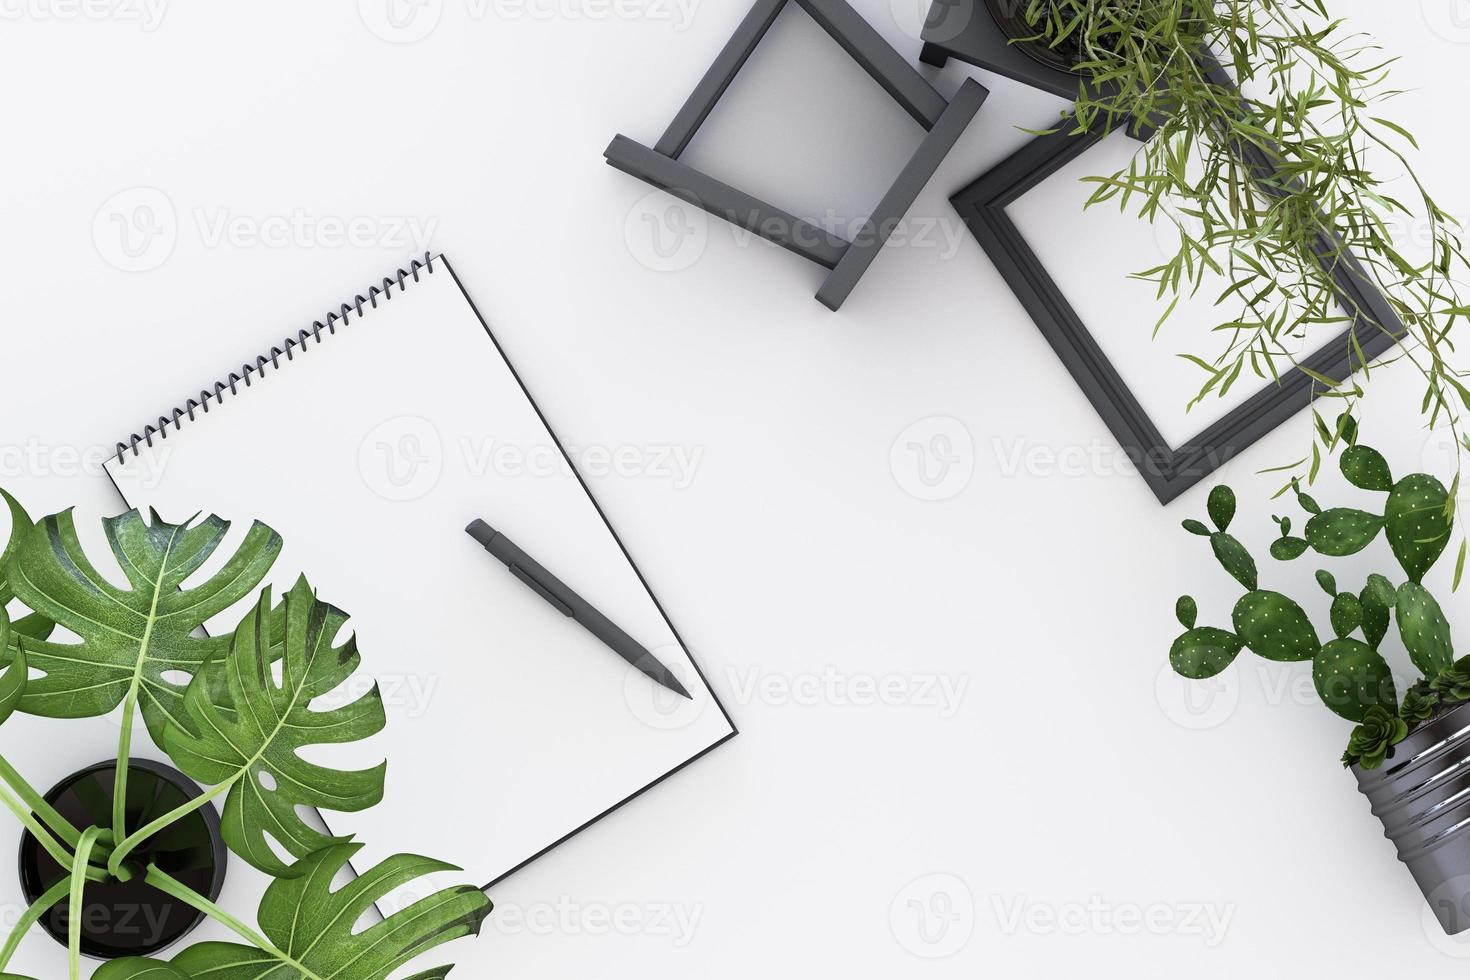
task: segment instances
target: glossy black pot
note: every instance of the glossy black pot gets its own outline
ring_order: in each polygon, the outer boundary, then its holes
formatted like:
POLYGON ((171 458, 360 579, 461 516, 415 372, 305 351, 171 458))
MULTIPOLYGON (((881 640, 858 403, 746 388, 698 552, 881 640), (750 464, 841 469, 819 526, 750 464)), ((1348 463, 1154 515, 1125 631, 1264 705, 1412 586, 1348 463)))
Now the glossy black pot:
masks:
POLYGON ((1452 935, 1470 930, 1470 702, 1464 703, 1416 730, 1394 748, 1392 755, 1375 771, 1352 767, 1361 791, 1368 797, 1374 814, 1383 822, 1386 836, 1395 844, 1400 860, 1406 864, 1445 932, 1452 935))
MULTIPOLYGON (((89 882, 83 892, 81 946, 83 954, 99 959, 152 955, 183 938, 203 920, 203 914, 136 878, 128 882, 89 882)), ((226 874, 227 852, 220 835, 220 819, 213 805, 207 805, 142 843, 128 861, 144 866, 150 863, 212 901, 218 899, 226 874)), ((184 775, 165 765, 134 759, 129 766, 125 823, 130 833, 203 794, 201 789, 184 775)), ((76 829, 111 826, 115 762, 105 762, 71 775, 44 797, 76 829)), ((28 831, 23 837, 20 850, 20 880, 27 902, 33 902, 68 874, 28 831)), ((39 926, 64 946, 68 940, 69 903, 62 902, 41 918, 39 926)))
POLYGON ((1040 29, 1028 22, 1026 15, 1032 0, 985 0, 989 13, 1001 30, 1014 46, 1039 63, 1059 71, 1072 72, 1081 58, 1081 49, 1074 39, 1075 35, 1052 47, 1043 41, 1032 40, 1040 33, 1040 29))

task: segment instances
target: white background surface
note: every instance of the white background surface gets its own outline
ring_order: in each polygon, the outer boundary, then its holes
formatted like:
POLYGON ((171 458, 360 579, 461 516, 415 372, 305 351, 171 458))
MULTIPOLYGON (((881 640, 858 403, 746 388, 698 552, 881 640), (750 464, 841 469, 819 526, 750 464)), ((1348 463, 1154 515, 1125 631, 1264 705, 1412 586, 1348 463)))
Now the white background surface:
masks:
MULTIPOLYGON (((1434 935, 1413 884, 1337 760, 1348 730, 1310 697, 1306 672, 1246 659, 1216 687, 1185 690, 1165 673, 1175 595, 1194 591, 1206 622, 1223 621, 1237 591, 1177 521, 1203 511, 1203 489, 1161 509, 950 209, 946 198, 1020 143, 1058 103, 987 76, 995 94, 915 208, 910 243, 888 249, 837 316, 813 301, 821 270, 668 203, 599 159, 614 132, 652 143, 744 13, 743 5, 426 2, 405 35, 385 28, 379 3, 165 4, 156 22, 130 1, 4 0, 0 64, 7 100, 7 151, 0 161, 3 364, 0 427, 4 481, 37 511, 78 503, 92 514, 116 508, 99 453, 191 390, 428 247, 447 251, 561 436, 577 447, 638 449, 644 465, 592 479, 602 504, 745 731, 739 740, 496 890, 500 909, 481 942, 455 950, 467 977, 1078 976, 1462 974, 1469 950, 1434 935), (666 256, 653 248, 647 220, 697 231, 666 256), (656 462, 667 446, 699 458, 691 479, 656 462), (913 453, 948 437, 950 462, 913 453), (355 218, 361 242, 343 245, 339 226, 355 218), (135 220, 131 259, 115 222, 135 220), (398 227, 402 217, 433 234, 417 242, 398 227), (269 235, 296 215, 307 232, 269 235)), ((790 16, 689 158, 840 227, 864 214, 919 135, 810 25, 790 16)), ((1352 1, 1332 5, 1405 60, 1392 116, 1422 136, 1421 172, 1453 213, 1470 214, 1454 114, 1464 101, 1470 10, 1461 0, 1352 1)), ((1364 429, 1400 472, 1445 462, 1438 444, 1418 431, 1415 379, 1380 375, 1364 429)), ((1310 436, 1302 419, 1253 448, 1224 474, 1243 495, 1240 535, 1263 554, 1274 483, 1254 471, 1298 457, 1310 436)), ((3 745, 90 761, 111 751, 106 722, 3 745)), ((856 7, 913 60, 922 3, 857 0, 856 7)), ((1196 338, 1169 336, 1135 354, 1169 373, 1196 338)), ((35 940, 18 968, 58 976, 55 950, 35 940)), ((1311 597, 1307 563, 1265 581, 1311 597)), ((245 910, 260 883, 239 873, 225 903, 245 910)), ((934 77, 948 94, 964 74, 955 65, 934 77)), ((1362 578, 1368 561, 1337 567, 1343 581, 1362 578)))

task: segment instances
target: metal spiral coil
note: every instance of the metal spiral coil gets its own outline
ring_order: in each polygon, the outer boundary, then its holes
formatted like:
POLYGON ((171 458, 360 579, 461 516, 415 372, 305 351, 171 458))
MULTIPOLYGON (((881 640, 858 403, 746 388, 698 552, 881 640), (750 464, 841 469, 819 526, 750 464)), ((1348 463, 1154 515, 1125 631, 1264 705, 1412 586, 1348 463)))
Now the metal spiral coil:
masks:
POLYGON ((347 323, 353 314, 360 318, 364 315, 364 306, 375 309, 381 296, 386 302, 393 298, 395 288, 402 293, 410 281, 418 282, 421 270, 435 273, 432 255, 426 252, 422 260, 413 260, 408 269, 398 269, 395 275, 383 278, 381 286, 370 286, 366 296, 358 293, 352 302, 341 304, 337 312, 328 312, 324 320, 314 321, 310 327, 299 331, 294 338, 287 338, 267 353, 256 357, 253 364, 247 363, 223 380, 215 382, 212 389, 202 390, 197 399, 191 398, 181 407, 177 407, 125 441, 116 444, 116 459, 121 464, 130 451, 136 458, 144 446, 152 448, 155 438, 166 439, 171 429, 178 432, 185 421, 193 421, 197 411, 210 412, 211 403, 222 403, 227 393, 234 396, 242 383, 247 388, 264 376, 267 368, 279 369, 281 356, 290 362, 298 352, 304 352, 312 343, 321 344, 324 330, 327 335, 335 334, 338 327, 347 323))

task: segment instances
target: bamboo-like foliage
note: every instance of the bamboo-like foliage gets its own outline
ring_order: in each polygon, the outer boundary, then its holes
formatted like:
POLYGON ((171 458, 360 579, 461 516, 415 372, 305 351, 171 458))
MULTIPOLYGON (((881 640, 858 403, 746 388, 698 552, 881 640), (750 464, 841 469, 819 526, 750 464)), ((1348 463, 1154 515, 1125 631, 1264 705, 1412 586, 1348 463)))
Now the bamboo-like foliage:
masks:
MULTIPOLYGON (((1418 146, 1410 131, 1382 116, 1381 103, 1397 94, 1389 82, 1393 59, 1331 14, 1324 0, 1017 0, 1037 35, 1030 41, 1076 56, 1080 97, 1075 112, 1079 132, 1146 121, 1156 130, 1124 170, 1094 177, 1089 206, 1110 202, 1147 220, 1171 222, 1178 230, 1179 247, 1164 263, 1136 274, 1156 284, 1164 309, 1155 334, 1181 301, 1219 275, 1227 284, 1215 298, 1222 311, 1213 348, 1184 356, 1205 373, 1195 402, 1227 392, 1246 371, 1269 380, 1300 367, 1292 357, 1308 337, 1320 344, 1345 330, 1358 312, 1367 319, 1350 340, 1353 364, 1363 364, 1363 330, 1385 329, 1369 311, 1347 310, 1333 277, 1352 264, 1385 296, 1407 331, 1386 361, 1410 360, 1424 378, 1421 410, 1430 424, 1447 424, 1460 446, 1469 446, 1461 422, 1470 400, 1465 373, 1451 365, 1451 327, 1470 311, 1459 298, 1455 283, 1467 266, 1457 222, 1441 208, 1415 173, 1408 154, 1418 146), (1398 239, 1407 227, 1423 228, 1424 254, 1411 254, 1398 239)), ((1314 479, 1323 457, 1342 437, 1318 417, 1310 454, 1281 468, 1314 479)), ((1331 378, 1310 371, 1318 397, 1340 398, 1350 410, 1364 391, 1356 378, 1331 378)))

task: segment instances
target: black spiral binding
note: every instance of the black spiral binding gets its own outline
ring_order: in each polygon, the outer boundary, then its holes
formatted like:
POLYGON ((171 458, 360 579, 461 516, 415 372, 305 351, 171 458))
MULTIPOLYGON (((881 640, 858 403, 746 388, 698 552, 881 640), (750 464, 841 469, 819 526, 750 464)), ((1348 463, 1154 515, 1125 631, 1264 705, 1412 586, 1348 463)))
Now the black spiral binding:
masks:
POLYGON ((244 364, 238 373, 231 373, 226 380, 216 382, 211 390, 202 390, 198 399, 191 399, 182 407, 175 407, 169 415, 160 416, 156 425, 145 426, 141 434, 134 434, 125 442, 117 442, 116 459, 121 464, 129 451, 137 458, 143 446, 152 447, 154 438, 167 439, 170 427, 177 432, 185 420, 193 421, 197 410, 209 413, 211 401, 221 403, 226 393, 237 394, 237 386, 242 382, 247 388, 264 376, 267 366, 279 369, 279 358, 284 355, 289 363, 298 352, 306 352, 311 342, 321 344, 323 330, 329 335, 335 334, 338 326, 347 324, 353 312, 360 318, 364 315, 364 304, 375 309, 380 296, 385 300, 393 299, 393 288, 403 293, 409 281, 419 282, 421 269, 433 274, 435 270, 431 253, 426 252, 423 260, 412 260, 409 270, 399 268, 394 276, 383 278, 381 286, 370 286, 366 296, 358 294, 352 303, 342 304, 338 312, 329 312, 323 321, 314 321, 310 328, 300 330, 295 338, 288 337, 268 353, 256 357, 254 364, 244 364))

